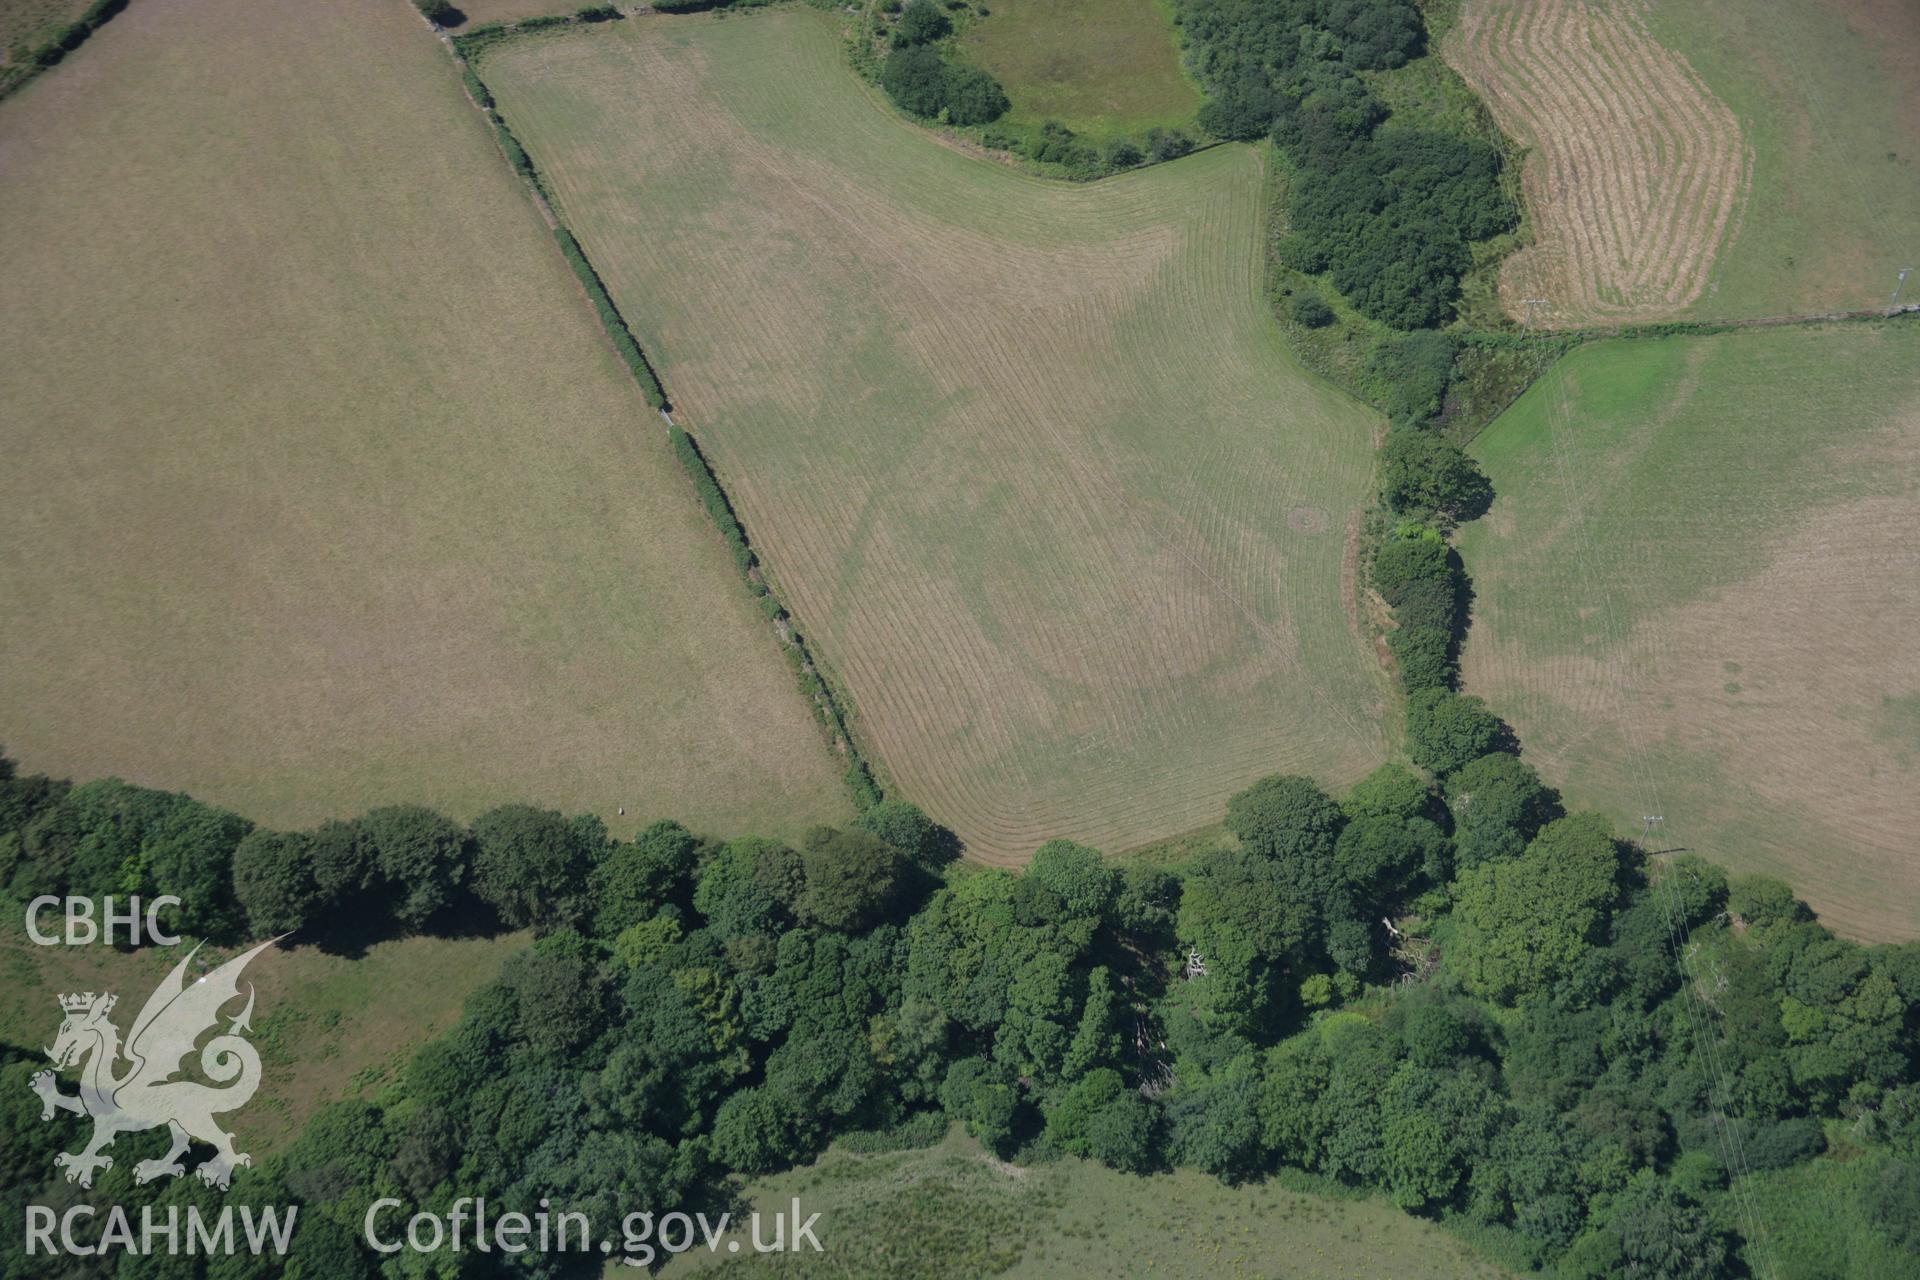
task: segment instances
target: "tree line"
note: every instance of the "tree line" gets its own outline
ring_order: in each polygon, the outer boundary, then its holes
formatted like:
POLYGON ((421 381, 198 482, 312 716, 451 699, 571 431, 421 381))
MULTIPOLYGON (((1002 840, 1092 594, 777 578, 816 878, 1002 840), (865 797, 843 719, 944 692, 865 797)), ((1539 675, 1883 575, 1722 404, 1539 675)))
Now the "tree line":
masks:
POLYGON ((953 31, 950 19, 932 0, 910 0, 896 17, 887 36, 889 51, 880 67, 879 84, 897 107, 920 118, 961 126, 987 123, 1003 115, 1010 105, 1001 84, 987 72, 948 60, 938 46, 953 31))
POLYGON ((46 39, 36 46, 15 48, 11 53, 14 63, 0 71, 0 100, 5 98, 22 87, 37 75, 58 65, 88 40, 94 32, 126 8, 128 0, 93 0, 76 18, 61 25, 46 39))
POLYGON ((1228 139, 1272 138, 1294 176, 1288 210, 1291 226, 1282 251, 1287 261, 1309 274, 1324 273, 1363 315, 1399 329, 1435 328, 1450 318, 1462 277, 1472 265, 1471 243, 1513 228, 1518 216, 1500 185, 1501 155, 1480 140, 1398 124, 1360 73, 1398 68, 1425 51, 1426 32, 1418 10, 1409 0, 1177 0, 1175 15, 1190 43, 1193 65, 1211 94, 1199 122, 1212 135, 1228 139))
MULTIPOLYGON (((900 800, 795 841, 703 838, 670 821, 614 841, 595 818, 504 805, 462 826, 426 809, 395 806, 301 832, 273 832, 187 798, 106 781, 74 786, 3 771, 0 858, 9 892, 177 892, 192 928, 227 939, 284 932, 323 940, 335 929, 531 928, 537 936, 379 1096, 324 1109, 287 1151, 244 1173, 231 1195, 302 1206, 293 1254, 304 1274, 375 1275, 359 1223, 377 1196, 440 1212, 461 1194, 528 1212, 542 1199, 612 1219, 631 1206, 722 1206, 731 1181, 808 1160, 837 1134, 929 1142, 953 1121, 1016 1162, 1079 1154, 1136 1173, 1189 1166, 1235 1182, 1287 1167, 1387 1195, 1409 1212, 1450 1221, 1507 1261, 1573 1276, 1740 1276, 1748 1255, 1733 1179, 1817 1157, 1840 1124, 1873 1175, 1865 1213, 1877 1240, 1911 1250, 1920 1218, 1919 945, 1864 947, 1828 934, 1777 880, 1733 878, 1694 856, 1654 863, 1591 814, 1569 814, 1529 765, 1468 732, 1447 735, 1428 773, 1389 763, 1336 799, 1304 777, 1267 777, 1232 798, 1223 817, 1234 841, 1175 869, 1120 864, 1064 839, 1042 845, 1023 873, 964 867, 951 835, 900 800), (1726 981, 1703 1023, 1668 932, 1711 958, 1726 981)), ((51 1134, 25 1081, 42 1064, 23 1052, 0 1083, 9 1200, 54 1194, 51 1134)), ((173 1203, 213 1195, 189 1179, 136 1192, 127 1172, 149 1138, 131 1137, 98 1194, 173 1203)), ((210 1275, 201 1259, 148 1260, 149 1274, 210 1275)), ((266 1261, 223 1261, 219 1275, 270 1274, 266 1261)), ((534 1274, 576 1274, 580 1259, 545 1258, 534 1274)))

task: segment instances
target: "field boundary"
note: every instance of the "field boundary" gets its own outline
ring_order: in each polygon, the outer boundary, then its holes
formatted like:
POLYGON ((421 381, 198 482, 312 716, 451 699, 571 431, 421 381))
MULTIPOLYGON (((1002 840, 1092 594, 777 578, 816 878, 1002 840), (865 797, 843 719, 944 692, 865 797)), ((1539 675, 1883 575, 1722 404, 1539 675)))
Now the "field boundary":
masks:
POLYGON ((1815 313, 1802 313, 1715 320, 1693 320, 1614 325, 1535 326, 1523 332, 1591 340, 1626 339, 1677 336, 1709 336, 1748 328, 1774 328, 1884 320, 1920 312, 1920 302, 1899 305, 1815 313))
POLYGON ((4 100, 65 60, 67 56, 78 50, 97 30, 127 7, 129 0, 94 0, 80 16, 62 29, 60 33, 29 53, 26 60, 0 72, 0 102, 4 100))
POLYGON ((451 34, 423 16, 456 66, 470 102, 486 119, 501 154, 519 175, 613 348, 636 386, 663 421, 670 446, 714 527, 721 534, 750 593, 756 598, 812 711, 847 766, 842 776, 857 809, 863 811, 884 800, 884 793, 856 737, 846 699, 810 645, 793 614, 772 590, 737 511, 692 433, 675 420, 663 383, 603 284, 583 246, 552 205, 537 165, 506 124, 467 50, 501 44, 522 32, 531 35, 577 25, 594 25, 607 19, 588 20, 570 16, 518 24, 489 24, 464 35, 451 34))

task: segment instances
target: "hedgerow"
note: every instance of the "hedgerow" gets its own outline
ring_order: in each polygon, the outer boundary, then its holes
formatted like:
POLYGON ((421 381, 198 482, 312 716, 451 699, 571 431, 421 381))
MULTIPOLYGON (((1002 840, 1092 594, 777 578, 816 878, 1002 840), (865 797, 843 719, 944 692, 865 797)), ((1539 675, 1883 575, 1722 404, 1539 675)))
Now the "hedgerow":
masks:
POLYGON ((94 32, 126 8, 128 0, 94 0, 79 16, 59 29, 54 35, 37 47, 27 51, 8 78, 0 82, 0 100, 18 90, 37 75, 56 66, 88 40, 94 32))
POLYGON ((698 446, 687 432, 677 426, 669 426, 668 435, 674 452, 692 482, 702 505, 727 542, 739 569, 744 573, 753 567, 754 557, 729 501, 719 485, 698 446))
POLYGON ((666 407, 667 402, 663 388, 605 287, 572 234, 564 225, 556 225, 554 234, 570 267, 586 292, 604 329, 627 368, 638 383, 650 405, 657 409, 666 407))

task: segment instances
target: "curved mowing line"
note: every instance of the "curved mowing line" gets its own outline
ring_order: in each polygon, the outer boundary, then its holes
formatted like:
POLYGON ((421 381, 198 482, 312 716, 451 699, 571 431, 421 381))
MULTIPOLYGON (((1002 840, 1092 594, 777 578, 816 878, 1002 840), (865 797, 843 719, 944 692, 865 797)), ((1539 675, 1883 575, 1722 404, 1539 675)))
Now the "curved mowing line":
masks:
POLYGON ((1510 312, 1524 296, 1548 299, 1558 320, 1653 319, 1676 314, 1699 298, 1745 197, 1751 162, 1739 123, 1684 61, 1651 38, 1635 8, 1583 0, 1471 0, 1446 48, 1449 59, 1484 98, 1502 127, 1531 147, 1521 179, 1536 220, 1537 243, 1507 260, 1500 289, 1510 312))
POLYGON ((490 53, 488 80, 721 476, 778 586, 859 706, 862 734, 904 793, 957 830, 977 857, 1017 861, 1045 838, 1065 834, 1115 851, 1214 822, 1230 792, 1271 770, 1308 771, 1337 786, 1376 762, 1386 741, 1367 710, 1383 702, 1370 652, 1350 633, 1339 592, 1346 516, 1366 498, 1373 420, 1292 363, 1261 298, 1260 170, 1254 153, 1232 148, 1085 188, 1046 183, 950 151, 883 109, 843 67, 827 22, 799 9, 739 18, 648 20, 490 53), (1318 533, 1288 527, 1296 507, 1325 511, 1318 533))

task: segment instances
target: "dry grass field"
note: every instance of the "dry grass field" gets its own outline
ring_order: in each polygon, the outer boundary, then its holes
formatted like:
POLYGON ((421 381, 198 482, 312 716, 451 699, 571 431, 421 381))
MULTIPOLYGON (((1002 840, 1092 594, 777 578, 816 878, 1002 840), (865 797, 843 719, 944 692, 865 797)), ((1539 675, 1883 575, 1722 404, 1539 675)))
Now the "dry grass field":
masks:
POLYGON ((0 108, 0 405, 0 612, 0 738, 26 769, 183 789, 267 823, 295 824, 404 799, 467 815, 510 797, 601 814, 619 831, 666 813, 707 828, 782 832, 849 813, 838 766, 642 399, 621 370, 539 218, 468 103, 442 49, 400 0, 137 0, 72 58, 0 108))
POLYGON ((1500 288, 1510 313, 1522 314, 1521 298, 1544 298, 1540 321, 1558 325, 1671 318, 1722 319, 1871 307, 1887 302, 1897 268, 1911 265, 1920 236, 1920 9, 1904 0, 1466 0, 1445 54, 1486 99, 1504 128, 1531 148, 1522 179, 1534 219, 1536 245, 1508 260, 1500 288))
POLYGON ((1920 936, 1920 566, 1911 535, 1920 500, 1920 326, 1905 323, 1595 344, 1565 358, 1474 444, 1500 496, 1488 518, 1465 531, 1461 549, 1478 591, 1464 677, 1515 725, 1531 759, 1576 802, 1601 807, 1629 830, 1648 812, 1666 816, 1665 843, 1696 849, 1733 869, 1782 875, 1835 927, 1872 940, 1920 936))
POLYGON ((1339 786, 1387 753, 1380 672, 1349 613, 1348 529, 1367 492, 1374 418, 1295 363, 1261 297, 1261 157, 1233 146, 1087 187, 1050 183, 953 150, 887 110, 843 64, 831 16, 790 9, 748 16, 648 18, 509 45, 488 55, 482 72, 719 470, 788 602, 851 694, 864 735, 901 791, 957 830, 977 857, 1013 861, 1056 834, 1117 851, 1219 820, 1227 795, 1265 772, 1299 769, 1339 786))

